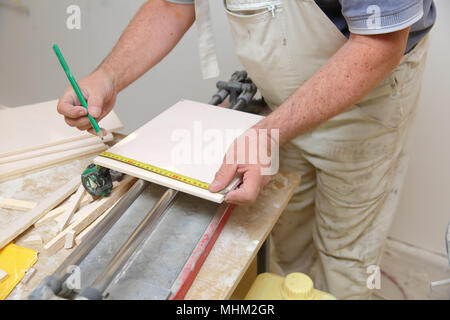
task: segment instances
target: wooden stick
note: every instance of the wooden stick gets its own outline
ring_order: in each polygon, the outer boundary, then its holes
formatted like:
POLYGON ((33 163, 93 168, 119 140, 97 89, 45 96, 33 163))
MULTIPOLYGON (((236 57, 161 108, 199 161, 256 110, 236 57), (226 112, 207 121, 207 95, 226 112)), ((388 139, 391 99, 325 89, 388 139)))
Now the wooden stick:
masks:
MULTIPOLYGON (((68 226, 69 225, 75 222, 80 217, 83 215, 83 212, 79 212, 82 210, 80 210, 76 212, 75 213, 72 217, 68 222, 68 226)), ((59 224, 62 218, 63 217, 59 216, 54 218, 54 220, 59 224)), ((117 181, 114 181, 113 184, 113 190, 121 183, 117 181)), ((61 232, 57 229, 55 229, 57 234, 58 233, 61 232)), ((95 201, 91 204, 89 205, 95 205, 95 201)), ((90 210, 88 209, 86 208, 86 210, 90 210)), ((84 208, 83 209, 84 211, 84 208)))
POLYGON ((26 211, 34 209, 37 205, 37 203, 33 201, 29 201, 13 199, 9 198, 4 198, 0 203, 0 208, 2 208, 18 210, 26 211))
MULTIPOLYGON (((85 214, 85 212, 92 210, 93 207, 97 205, 97 203, 102 199, 98 199, 85 206, 81 209, 76 212, 75 213, 69 221, 68 224, 69 226, 76 221, 85 214)), ((56 221, 58 225, 62 219, 62 216, 59 216, 54 219, 54 221, 56 221)), ((55 225, 54 229, 57 235, 60 231, 55 225)))
POLYGON ((68 206, 68 203, 66 203, 66 204, 58 206, 58 207, 52 210, 40 219, 34 224, 34 227, 39 227, 45 224, 50 221, 54 220, 55 218, 60 216, 63 212, 64 213, 68 206))
POLYGON ((110 207, 124 194, 125 194, 135 181, 135 178, 128 176, 123 180, 117 188, 113 191, 109 197, 105 197, 100 200, 94 205, 89 207, 88 210, 83 210, 83 214, 79 213, 80 217, 68 228, 64 230, 51 240, 44 246, 44 250, 46 250, 50 253, 54 253, 60 249, 64 246, 64 241, 65 237, 68 232, 73 230, 76 235, 88 226, 94 221, 105 211, 110 207))
POLYGON ((64 200, 78 188, 81 182, 80 176, 77 176, 61 187, 52 193, 37 206, 32 210, 24 214, 16 220, 4 228, 0 230, 0 249, 2 248, 27 229, 31 226, 44 215, 64 200))
POLYGON ((89 233, 92 229, 96 227, 105 217, 107 217, 112 208, 114 208, 114 207, 120 199, 116 201, 116 203, 107 210, 99 217, 79 234, 75 239, 76 246, 77 245, 79 245, 89 233))
POLYGON ((80 206, 80 202, 86 191, 83 185, 80 185, 73 198, 69 203, 67 208, 61 218, 57 226, 57 230, 61 231, 67 226, 70 220, 75 212, 80 206))
POLYGON ((27 246, 41 246, 43 241, 42 242, 42 237, 39 235, 32 235, 23 240, 23 244, 27 246))
POLYGON ((75 238, 75 231, 73 230, 69 230, 66 234, 65 238, 64 247, 66 249, 71 249, 73 247, 75 238))
MULTIPOLYGON (((69 202, 63 204, 47 213, 47 214, 37 221, 34 225, 36 228, 41 226, 57 218, 63 213, 64 213, 68 206, 69 206, 69 202)), ((86 195, 82 198, 80 205, 80 207, 84 207, 86 205, 90 203, 94 200, 92 196, 88 194, 84 194, 86 195)), ((73 196, 68 200, 71 201, 73 196)))

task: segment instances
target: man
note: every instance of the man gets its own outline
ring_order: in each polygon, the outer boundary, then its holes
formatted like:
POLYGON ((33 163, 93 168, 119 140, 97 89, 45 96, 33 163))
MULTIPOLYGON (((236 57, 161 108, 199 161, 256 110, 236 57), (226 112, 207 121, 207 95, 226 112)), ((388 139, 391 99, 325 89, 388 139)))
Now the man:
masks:
MULTIPOLYGON (((300 271, 311 273, 319 288, 329 291, 339 298, 364 299, 371 295, 366 283, 368 266, 378 265, 384 241, 395 211, 406 162, 404 145, 417 106, 428 43, 427 34, 435 21, 435 8, 431 0, 343 0, 339 1, 327 0, 226 0, 225 5, 238 56, 273 112, 256 125, 255 129, 279 130, 280 168, 301 173, 302 182, 273 231, 276 265, 281 273, 300 271)), ((88 100, 90 114, 100 120, 113 108, 117 94, 165 57, 195 21, 193 0, 153 0, 144 4, 122 35, 110 54, 94 72, 79 83, 88 100)), ((223 163, 209 189, 214 193, 227 186, 237 172, 243 175, 243 185, 227 194, 226 201, 241 204, 253 202, 268 179, 262 172, 262 164, 223 163)), ((68 89, 60 99, 58 109, 69 125, 85 130, 90 128, 90 124, 72 89, 68 89)), ((199 9, 205 0, 199 0, 196 5, 199 9)))

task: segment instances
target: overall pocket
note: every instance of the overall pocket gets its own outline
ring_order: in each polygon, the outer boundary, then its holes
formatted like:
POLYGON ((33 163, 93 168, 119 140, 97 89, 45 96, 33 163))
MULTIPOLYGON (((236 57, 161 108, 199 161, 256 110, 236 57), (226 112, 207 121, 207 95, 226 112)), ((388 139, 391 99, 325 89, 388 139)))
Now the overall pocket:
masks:
POLYGON ((288 96, 284 79, 292 74, 293 67, 287 46, 287 39, 283 21, 285 18, 285 12, 281 2, 272 2, 266 6, 262 4, 267 3, 263 1, 258 3, 253 3, 250 9, 241 9, 237 11, 231 11, 225 6, 226 11, 230 25, 237 56, 269 105, 273 106, 281 104, 288 96))

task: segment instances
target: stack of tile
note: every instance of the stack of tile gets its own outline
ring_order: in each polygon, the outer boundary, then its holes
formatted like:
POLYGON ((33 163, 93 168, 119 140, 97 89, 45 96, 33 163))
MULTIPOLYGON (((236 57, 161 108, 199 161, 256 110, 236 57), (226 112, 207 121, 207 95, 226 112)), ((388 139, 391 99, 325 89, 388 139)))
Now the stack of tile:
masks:
POLYGON ((105 142, 111 141, 113 137, 111 133, 124 128, 121 122, 113 111, 100 121, 99 125, 110 133, 103 140, 84 131, 80 131, 76 128, 70 127, 66 124, 62 116, 56 112, 57 100, 47 102, 12 108, 6 108, 0 111, 0 182, 11 179, 82 156, 97 154, 107 149, 105 142))

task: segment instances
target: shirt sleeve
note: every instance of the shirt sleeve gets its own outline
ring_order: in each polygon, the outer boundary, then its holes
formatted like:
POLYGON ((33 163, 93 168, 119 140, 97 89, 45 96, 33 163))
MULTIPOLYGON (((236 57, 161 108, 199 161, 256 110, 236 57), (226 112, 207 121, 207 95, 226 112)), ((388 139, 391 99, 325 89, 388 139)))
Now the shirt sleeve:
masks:
POLYGON ((380 34, 394 32, 408 27, 421 19, 423 15, 423 0, 339 0, 342 7, 342 13, 347 22, 348 27, 350 32, 357 34, 380 34))

